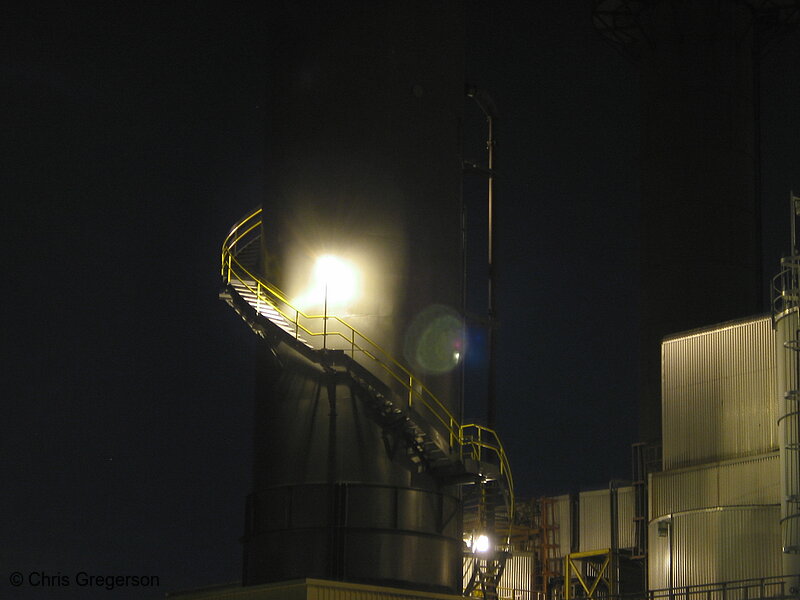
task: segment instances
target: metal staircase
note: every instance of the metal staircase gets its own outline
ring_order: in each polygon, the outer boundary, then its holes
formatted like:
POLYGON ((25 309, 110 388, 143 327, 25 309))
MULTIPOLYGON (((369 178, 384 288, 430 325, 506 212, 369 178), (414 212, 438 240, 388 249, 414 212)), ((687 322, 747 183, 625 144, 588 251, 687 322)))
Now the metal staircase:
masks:
POLYGON ((467 484, 464 489, 465 531, 490 530, 496 537, 494 551, 480 560, 485 564, 475 575, 477 583, 473 591, 489 599, 497 598, 497 584, 502 574, 514 508, 513 481, 507 457, 496 432, 478 424, 460 424, 446 406, 408 369, 372 340, 334 314, 309 315, 292 305, 287 296, 260 274, 258 264, 261 239, 262 210, 259 206, 231 229, 222 246, 221 271, 224 286, 219 296, 237 312, 256 334, 276 345, 282 342, 323 368, 349 378, 375 421, 382 427, 388 451, 394 455, 404 448, 404 459, 419 472, 428 471, 445 484, 467 484))
POLYGON ((470 579, 468 583, 465 587, 465 596, 475 596, 493 600, 500 597, 499 585, 503 575, 507 558, 510 556, 510 551, 498 551, 497 554, 489 558, 475 557, 473 561, 470 579))

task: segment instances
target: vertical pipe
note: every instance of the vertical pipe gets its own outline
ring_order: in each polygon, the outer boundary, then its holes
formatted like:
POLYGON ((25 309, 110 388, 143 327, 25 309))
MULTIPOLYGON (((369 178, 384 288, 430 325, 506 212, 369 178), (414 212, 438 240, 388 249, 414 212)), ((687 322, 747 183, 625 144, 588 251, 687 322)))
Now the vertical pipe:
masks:
POLYGON ((667 531, 668 537, 668 546, 669 566, 668 579, 669 595, 671 599, 673 596, 673 573, 674 569, 673 552, 673 520, 671 514, 668 521, 668 527, 667 531))
POLYGON ((790 192, 790 234, 791 238, 790 255, 794 256, 797 255, 796 236, 796 221, 797 213, 796 204, 798 199, 794 196, 793 192, 790 192))
POLYGON ((487 114, 488 132, 487 148, 488 156, 488 288, 488 315, 489 327, 488 331, 489 343, 488 385, 487 406, 487 420, 488 428, 496 429, 496 393, 495 389, 496 369, 496 330, 495 294, 496 286, 494 264, 495 245, 494 226, 494 200, 493 196, 494 180, 494 153, 493 118, 491 114, 487 114))

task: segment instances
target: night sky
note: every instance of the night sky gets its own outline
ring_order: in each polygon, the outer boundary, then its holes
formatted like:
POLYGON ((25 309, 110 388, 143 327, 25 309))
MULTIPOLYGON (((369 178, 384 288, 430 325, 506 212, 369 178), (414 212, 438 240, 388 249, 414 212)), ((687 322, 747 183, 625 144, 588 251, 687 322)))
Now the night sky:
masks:
MULTIPOLYGON (((240 577, 244 500, 250 488, 255 338, 238 316, 217 299, 219 246, 231 224, 263 199, 265 48, 262 23, 270 16, 255 8, 202 9, 189 4, 163 9, 75 8, 62 5, 4 14, 0 86, 3 157, 3 415, 0 442, 0 598, 156 598, 168 591, 234 581, 240 577), (88 591, 75 586, 74 575, 81 571, 97 575, 157 575, 159 587, 88 591), (8 578, 14 572, 69 576, 71 586, 12 588, 8 578)), ((589 3, 575 0, 529 3, 467 3, 467 80, 489 91, 497 104, 498 299, 498 423, 522 497, 605 486, 609 479, 630 479, 630 444, 636 441, 639 97, 636 69, 591 29, 589 3)), ((797 35, 774 48, 762 64, 762 182, 765 280, 788 245, 788 190, 800 191, 800 46, 797 35)), ((482 159, 485 124, 477 106, 466 104, 464 157, 482 159)), ((472 259, 479 261, 482 237, 474 181, 465 187, 472 216, 472 259)), ((467 361, 472 388, 482 388, 481 330, 472 329, 473 351, 467 361)), ((479 285, 472 283, 470 305, 480 310, 479 285)), ((467 416, 484 416, 473 396, 467 416)))

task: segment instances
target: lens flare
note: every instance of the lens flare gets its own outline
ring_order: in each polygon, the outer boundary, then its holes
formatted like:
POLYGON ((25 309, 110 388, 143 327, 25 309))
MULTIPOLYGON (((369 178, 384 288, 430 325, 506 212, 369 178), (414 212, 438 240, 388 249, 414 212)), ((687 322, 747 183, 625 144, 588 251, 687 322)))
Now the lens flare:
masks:
POLYGON ((464 329, 462 320, 454 310, 442 305, 434 305, 427 308, 417 315, 407 332, 405 342, 405 354, 408 361, 415 367, 427 373, 438 374, 447 373, 457 366, 464 356, 464 329))

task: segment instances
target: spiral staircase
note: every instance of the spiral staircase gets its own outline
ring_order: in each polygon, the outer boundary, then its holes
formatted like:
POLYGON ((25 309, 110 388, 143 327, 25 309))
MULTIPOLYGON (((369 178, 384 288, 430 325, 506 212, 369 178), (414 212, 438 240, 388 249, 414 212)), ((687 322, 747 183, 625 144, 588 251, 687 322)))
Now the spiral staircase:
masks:
POLYGON ((352 379, 375 422, 394 439, 402 441, 405 463, 420 472, 427 471, 445 485, 462 485, 465 538, 486 532, 492 537, 491 547, 484 552, 468 551, 465 556, 469 571, 465 579, 465 595, 494 599, 499 597, 497 589, 509 551, 508 541, 514 509, 513 481, 507 457, 496 432, 478 424, 462 424, 438 398, 406 367, 377 344, 341 318, 331 314, 309 315, 292 305, 287 296, 265 278, 258 269, 262 230, 262 210, 259 206, 233 226, 222 245, 221 268, 223 288, 219 295, 237 312, 256 334, 274 345, 285 344, 326 370, 344 373, 352 379))

